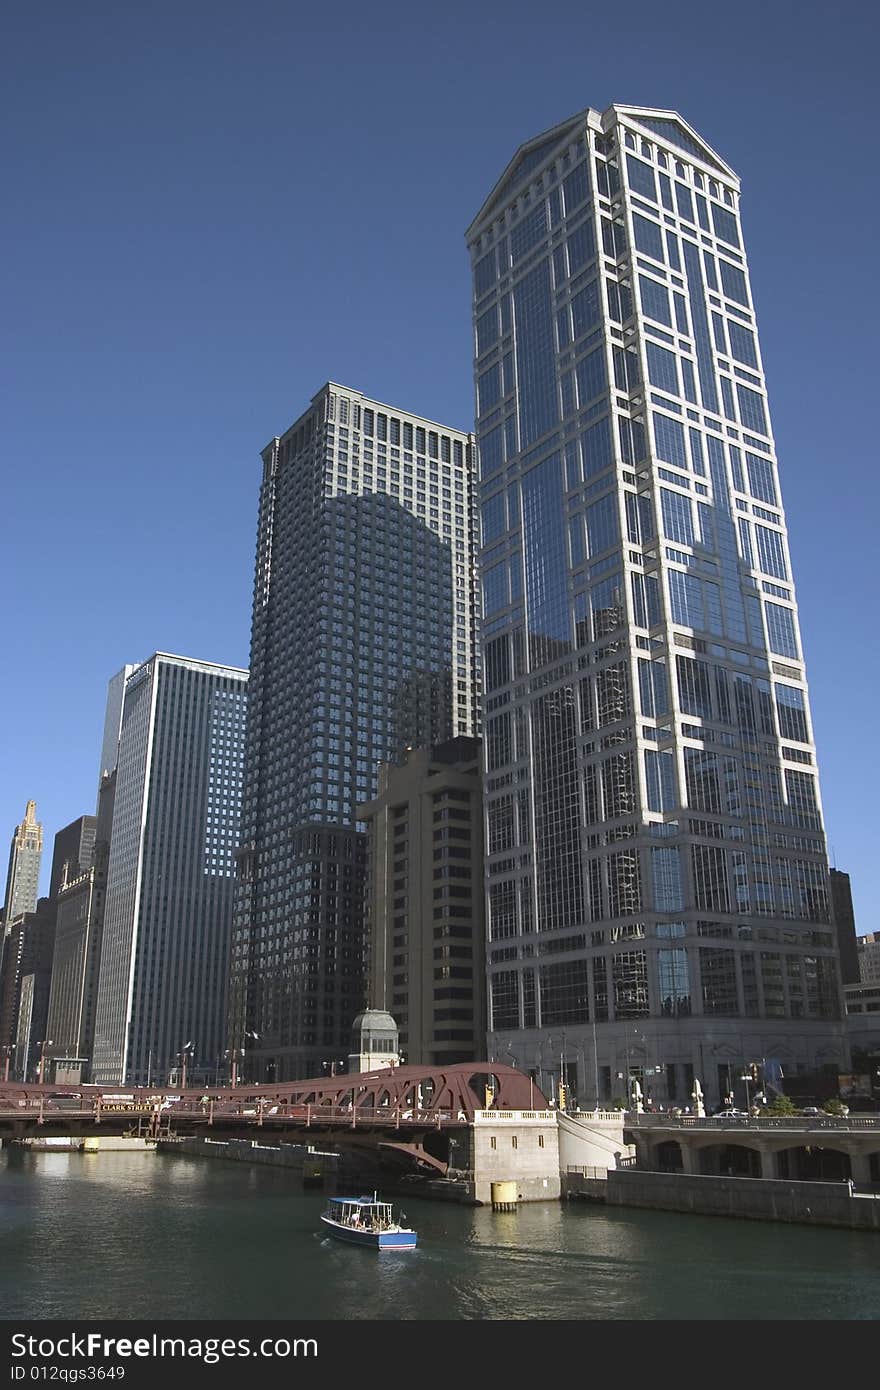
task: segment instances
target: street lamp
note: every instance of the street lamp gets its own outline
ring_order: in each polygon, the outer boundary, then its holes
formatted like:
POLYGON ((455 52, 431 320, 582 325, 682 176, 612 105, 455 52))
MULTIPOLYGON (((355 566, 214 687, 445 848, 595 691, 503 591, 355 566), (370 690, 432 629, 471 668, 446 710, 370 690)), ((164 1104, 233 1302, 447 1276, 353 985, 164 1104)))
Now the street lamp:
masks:
POLYGON ((44 1049, 48 1046, 53 1045, 54 1040, 49 1039, 40 1041, 36 1044, 40 1048, 40 1053, 38 1067, 38 1084, 42 1084, 43 1080, 44 1066, 45 1062, 44 1049))
POLYGON ((3 1050, 5 1055, 4 1078, 4 1082, 8 1082, 12 1055, 15 1050, 15 1044, 6 1044, 3 1050))

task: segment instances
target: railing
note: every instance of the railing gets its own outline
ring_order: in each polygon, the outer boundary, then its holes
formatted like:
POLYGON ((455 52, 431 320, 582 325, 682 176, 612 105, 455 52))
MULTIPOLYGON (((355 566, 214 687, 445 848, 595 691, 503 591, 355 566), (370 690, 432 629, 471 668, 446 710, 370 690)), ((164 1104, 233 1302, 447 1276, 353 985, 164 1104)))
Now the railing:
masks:
POLYGON ((590 1179, 606 1179, 608 1170, 606 1167, 574 1165, 568 1165, 566 1168, 566 1175, 579 1176, 590 1179))
POLYGON ((636 1114, 626 1111, 624 1121, 626 1128, 683 1128, 706 1127, 721 1130, 735 1128, 770 1129, 792 1129, 800 1131, 821 1130, 846 1131, 880 1131, 880 1119, 864 1118, 786 1116, 751 1116, 735 1117, 713 1116, 675 1116, 663 1114, 636 1114))
MULTIPOLYGON (((469 1121, 465 1111, 414 1109, 388 1106, 378 1107, 273 1104, 218 1100, 212 1096, 203 1102, 189 1099, 162 1103, 116 1102, 90 1097, 69 1104, 49 1101, 42 1096, 17 1099, 0 1098, 0 1119, 23 1120, 42 1126, 49 1123, 75 1120, 97 1124, 120 1121, 164 1128, 177 1122, 209 1127, 234 1125, 244 1121, 247 1126, 281 1128, 293 1122, 306 1127, 331 1125, 355 1128, 366 1123, 407 1129, 467 1125, 469 1121)), ((513 1118, 518 1112, 487 1112, 513 1118)))

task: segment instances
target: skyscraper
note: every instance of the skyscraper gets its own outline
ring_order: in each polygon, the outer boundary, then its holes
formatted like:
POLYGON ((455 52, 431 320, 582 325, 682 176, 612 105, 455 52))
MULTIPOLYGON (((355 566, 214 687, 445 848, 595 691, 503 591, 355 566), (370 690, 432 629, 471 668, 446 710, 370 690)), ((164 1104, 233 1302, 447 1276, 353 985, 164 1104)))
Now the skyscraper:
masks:
POLYGON ((520 147, 467 232, 474 275, 475 364, 482 503, 489 962, 492 1042, 510 1041, 520 1063, 546 1081, 563 1067, 582 1098, 622 1096, 636 1079, 658 1098, 688 1098, 696 1074, 710 1099, 737 1089, 743 1061, 773 1056, 790 1068, 837 1064, 841 1057, 840 984, 828 906, 828 871, 795 596, 740 216, 740 179, 677 113, 614 105, 602 114, 588 109, 520 147))
MULTIPOLYGON (((186 1051, 188 1073, 194 1080, 214 1077, 223 1062, 234 868, 240 814, 247 671, 157 652, 124 682, 95 1022, 92 1080, 103 1083, 164 1081, 179 1068, 186 1051)), ((109 704, 119 695, 111 681, 109 704)))
MULTIPOLYGON (((46 1033, 51 1040, 45 1054, 52 1059, 51 1079, 77 1082, 86 1078, 92 1056, 97 996, 116 774, 114 761, 113 771, 102 776, 97 818, 82 818, 94 822, 93 843, 89 857, 63 861, 56 898, 56 926, 46 1033)), ((60 837, 56 835, 56 861, 60 837)))
POLYGON ((320 1072, 322 1061, 347 1053, 352 1020, 364 1004, 363 839, 355 807, 375 795, 377 762, 401 757, 407 745, 428 744, 475 731, 478 701, 471 436, 372 400, 351 389, 328 382, 290 428, 263 451, 252 634, 246 769, 231 985, 231 1036, 252 1078, 281 1080, 320 1072))
POLYGON ((36 821, 36 801, 28 801, 24 818, 14 831, 10 848, 4 905, 4 918, 7 928, 14 918, 23 913, 36 912, 40 868, 43 844, 43 834, 42 825, 36 821))

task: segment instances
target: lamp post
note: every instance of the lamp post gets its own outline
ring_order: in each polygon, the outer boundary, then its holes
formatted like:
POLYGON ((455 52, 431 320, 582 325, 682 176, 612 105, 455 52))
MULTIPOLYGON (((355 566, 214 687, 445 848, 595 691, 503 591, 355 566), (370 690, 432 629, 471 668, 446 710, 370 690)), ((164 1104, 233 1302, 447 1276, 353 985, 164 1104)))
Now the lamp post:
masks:
POLYGON ((186 1085, 187 1058, 192 1055, 195 1043, 191 1040, 184 1044, 178 1055, 181 1062, 181 1081, 180 1085, 181 1091, 185 1091, 186 1085))
POLYGON ((4 1072, 4 1082, 8 1082, 12 1055, 15 1049, 14 1044, 7 1044, 4 1048, 5 1059, 4 1072))
POLYGON ((44 1050, 47 1046, 52 1046, 54 1040, 49 1039, 39 1041, 37 1045, 40 1051, 38 1066, 38 1084, 43 1084, 43 1078, 45 1061, 44 1050))

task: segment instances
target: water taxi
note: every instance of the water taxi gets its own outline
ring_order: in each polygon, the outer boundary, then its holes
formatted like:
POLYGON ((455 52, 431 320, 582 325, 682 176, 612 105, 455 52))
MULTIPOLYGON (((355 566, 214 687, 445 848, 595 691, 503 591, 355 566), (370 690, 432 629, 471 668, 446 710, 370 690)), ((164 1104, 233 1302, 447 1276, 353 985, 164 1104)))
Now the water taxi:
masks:
POLYGON ((376 1249, 411 1250, 417 1247, 417 1232, 393 1220, 391 1204, 379 1201, 375 1192, 372 1196, 330 1198, 327 1209, 320 1218, 333 1238, 376 1249))

